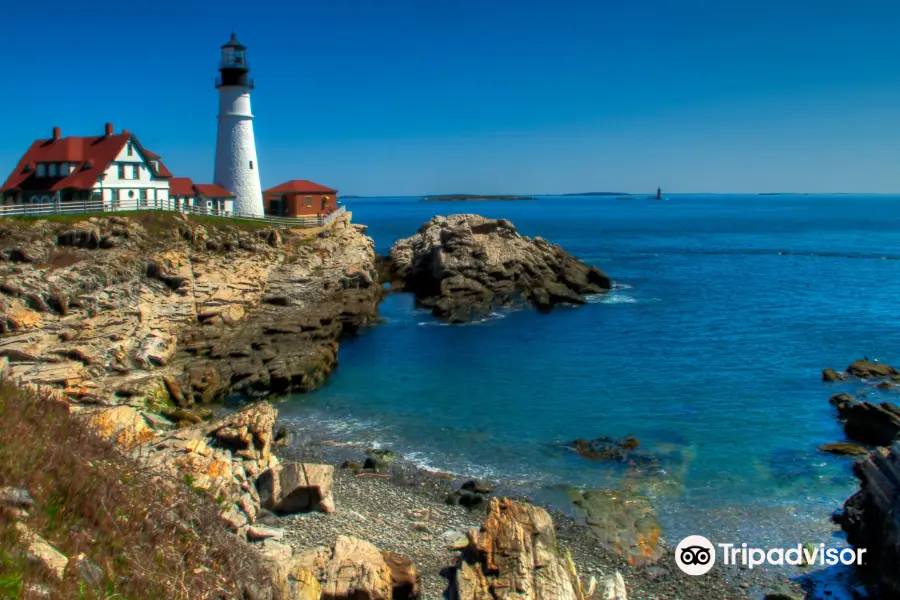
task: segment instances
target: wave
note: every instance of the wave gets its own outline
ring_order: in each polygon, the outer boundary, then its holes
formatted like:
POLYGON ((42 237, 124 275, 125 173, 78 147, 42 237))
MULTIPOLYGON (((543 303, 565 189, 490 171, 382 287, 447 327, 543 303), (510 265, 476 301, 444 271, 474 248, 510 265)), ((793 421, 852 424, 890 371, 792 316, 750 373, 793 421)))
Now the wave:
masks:
POLYGON ((499 312, 492 312, 490 315, 471 322, 458 324, 453 324, 436 320, 423 321, 416 323, 420 326, 442 326, 440 327, 449 326, 468 326, 477 325, 505 318, 507 317, 509 313, 499 312))
POLYGON ((640 302, 640 300, 630 295, 618 292, 614 290, 610 292, 599 294, 592 294, 585 296, 588 304, 631 304, 640 302))

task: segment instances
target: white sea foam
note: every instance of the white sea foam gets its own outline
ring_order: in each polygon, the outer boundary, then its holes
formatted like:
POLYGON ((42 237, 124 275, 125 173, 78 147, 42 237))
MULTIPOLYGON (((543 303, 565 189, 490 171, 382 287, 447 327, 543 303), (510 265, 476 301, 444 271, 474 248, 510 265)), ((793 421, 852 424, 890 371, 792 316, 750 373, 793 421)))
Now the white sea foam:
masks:
POLYGON ((640 302, 637 298, 629 295, 613 291, 608 293, 587 295, 586 299, 589 304, 630 304, 640 302))
POLYGON ((453 324, 436 320, 428 321, 422 321, 418 322, 418 326, 448 326, 452 325, 459 326, 469 326, 481 324, 496 320, 502 319, 507 317, 509 313, 497 312, 493 312, 487 316, 477 320, 467 323, 453 324))
POLYGON ((622 290, 633 289, 633 286, 628 284, 620 283, 614 283, 613 286, 613 290, 622 290))

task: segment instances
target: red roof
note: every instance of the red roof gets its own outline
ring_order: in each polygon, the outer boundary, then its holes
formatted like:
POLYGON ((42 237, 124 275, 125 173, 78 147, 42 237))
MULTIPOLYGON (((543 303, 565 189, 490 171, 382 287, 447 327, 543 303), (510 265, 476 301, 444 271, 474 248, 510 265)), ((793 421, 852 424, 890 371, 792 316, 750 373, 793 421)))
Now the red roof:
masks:
POLYGON ((191 197, 195 196, 194 185, 191 179, 186 177, 172 177, 169 181, 169 193, 170 197, 180 196, 191 197))
POLYGON ((337 194, 337 190, 332 189, 307 180, 291 180, 269 189, 263 193, 286 193, 290 192, 303 193, 326 193, 337 194))
MULTIPOLYGON (((90 190, 104 174, 109 165, 119 154, 128 140, 133 138, 130 133, 124 133, 105 136, 83 137, 72 136, 56 139, 43 139, 33 142, 3 185, 0 191, 16 189, 39 191, 54 191, 68 189, 90 190), (41 163, 62 163, 75 163, 75 169, 72 173, 56 177, 37 177, 36 166, 41 163)), ((158 175, 170 178, 171 174, 157 155, 142 148, 139 142, 134 138, 135 143, 148 159, 158 160, 158 175)))
POLYGON ((109 164, 116 158, 130 137, 127 133, 108 136, 86 137, 69 137, 57 139, 44 139, 35 141, 21 159, 0 190, 22 189, 27 190, 55 191, 70 188, 89 190, 104 173, 109 164), (36 165, 40 163, 58 163, 61 162, 76 162, 75 172, 61 177, 36 177, 36 165))
POLYGON ((223 187, 216 184, 196 184, 193 186, 197 193, 209 198, 213 198, 234 197, 234 194, 230 192, 223 187))
POLYGON ((144 148, 142 148, 144 154, 148 161, 157 161, 157 169, 159 176, 164 177, 172 177, 172 174, 167 168, 162 161, 159 155, 144 148))

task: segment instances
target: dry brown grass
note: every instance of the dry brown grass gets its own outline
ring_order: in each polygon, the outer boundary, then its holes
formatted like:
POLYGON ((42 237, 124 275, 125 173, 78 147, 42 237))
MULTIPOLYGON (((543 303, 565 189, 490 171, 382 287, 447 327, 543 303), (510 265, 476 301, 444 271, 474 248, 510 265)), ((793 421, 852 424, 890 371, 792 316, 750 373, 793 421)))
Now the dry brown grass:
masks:
POLYGON ((12 521, 0 515, 0 598, 20 598, 33 583, 49 587, 52 598, 186 599, 255 597, 247 592, 247 584, 259 590, 271 588, 270 579, 254 551, 223 528, 216 503, 208 496, 172 479, 154 475, 85 428, 81 422, 69 415, 65 407, 0 382, 0 485, 27 488, 37 504, 24 522, 69 558, 82 552, 104 571, 103 587, 93 590, 70 565, 62 584, 24 558, 12 521))

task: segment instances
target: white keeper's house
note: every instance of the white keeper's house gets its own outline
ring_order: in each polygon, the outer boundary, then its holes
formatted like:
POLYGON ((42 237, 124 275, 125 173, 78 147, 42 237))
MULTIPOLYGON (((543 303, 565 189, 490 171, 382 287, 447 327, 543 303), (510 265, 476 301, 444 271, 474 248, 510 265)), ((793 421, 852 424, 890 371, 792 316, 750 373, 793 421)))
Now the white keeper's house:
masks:
POLYGON ((143 147, 135 135, 126 130, 115 134, 112 123, 107 123, 102 135, 86 137, 71 136, 63 137, 59 127, 53 128, 51 137, 34 141, 1 187, 3 205, 33 204, 54 205, 85 201, 104 205, 103 210, 128 210, 151 209, 187 210, 212 214, 230 214, 233 210, 233 194, 217 186, 188 183, 188 187, 178 186, 178 206, 175 206, 170 189, 173 178, 160 156, 143 147))

